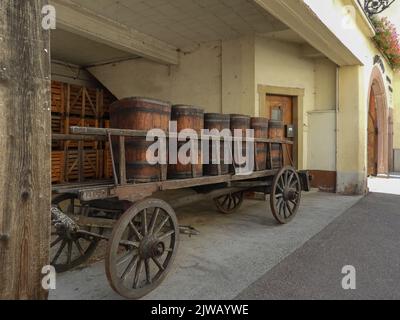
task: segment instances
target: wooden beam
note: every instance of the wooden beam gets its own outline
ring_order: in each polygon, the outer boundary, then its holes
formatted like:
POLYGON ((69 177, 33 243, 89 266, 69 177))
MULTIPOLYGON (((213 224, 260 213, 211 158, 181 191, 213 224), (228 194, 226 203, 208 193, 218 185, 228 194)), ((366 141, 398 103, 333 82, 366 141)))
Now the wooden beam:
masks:
POLYGON ((0 299, 47 299, 47 292, 42 289, 42 268, 49 264, 50 222, 51 178, 51 147, 50 50, 49 32, 42 28, 42 7, 48 2, 43 0, 28 0, 24 1, 2 0, 0 6, 0 151, 0 299))
POLYGON ((69 0, 52 0, 51 4, 55 6, 57 14, 57 27, 107 45, 117 49, 156 61, 165 64, 177 65, 179 61, 177 48, 157 39, 132 29, 120 23, 102 16, 69 0))

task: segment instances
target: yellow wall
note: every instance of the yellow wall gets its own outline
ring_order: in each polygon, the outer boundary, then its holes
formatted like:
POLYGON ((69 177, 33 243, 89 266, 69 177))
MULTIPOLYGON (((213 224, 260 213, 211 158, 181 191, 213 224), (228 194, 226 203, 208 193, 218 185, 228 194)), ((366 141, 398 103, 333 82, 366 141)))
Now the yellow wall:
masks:
POLYGON ((222 42, 222 108, 224 113, 234 113, 251 115, 255 114, 254 110, 255 100, 254 90, 255 86, 255 48, 254 46, 255 40, 253 36, 249 36, 222 42))
POLYGON ((222 100, 221 57, 221 44, 219 41, 205 44, 189 53, 182 53, 180 56, 180 64, 177 66, 167 66, 144 59, 138 59, 90 68, 89 71, 106 87, 118 98, 134 96, 142 96, 155 98, 163 100, 170 101, 174 104, 184 104, 200 106, 208 112, 221 112, 222 108, 222 100))
POLYGON ((336 98, 337 92, 336 87, 337 85, 336 80, 337 66, 332 62, 328 59, 325 58, 315 59, 315 109, 320 111, 325 110, 336 110, 336 98))

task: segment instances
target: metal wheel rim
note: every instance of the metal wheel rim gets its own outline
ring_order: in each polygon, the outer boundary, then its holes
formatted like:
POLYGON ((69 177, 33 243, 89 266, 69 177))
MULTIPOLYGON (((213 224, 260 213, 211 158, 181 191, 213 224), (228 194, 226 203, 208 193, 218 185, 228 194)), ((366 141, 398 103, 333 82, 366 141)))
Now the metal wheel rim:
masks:
MULTIPOLYGON (((63 273, 73 269, 87 261, 92 255, 96 249, 98 244, 97 240, 90 241, 82 237, 77 237, 73 239, 62 238, 54 233, 52 227, 52 232, 51 237, 55 237, 50 244, 50 250, 58 245, 58 248, 54 255, 50 259, 51 263, 54 267, 58 273, 63 273), (67 261, 64 263, 57 263, 65 251, 67 256, 67 261), (77 258, 72 258, 73 251, 74 251, 80 254, 77 258), (87 242, 87 246, 83 245, 82 247, 82 239, 87 242), (68 260, 70 255, 70 261, 68 260)), ((60 207, 60 204, 65 201, 70 200, 69 210, 78 198, 78 196, 74 194, 63 194, 58 196, 53 199, 52 204, 60 207)), ((71 212, 69 212, 63 212, 67 214, 71 212)))
POLYGON ((155 199, 147 199, 135 204, 123 214, 114 227, 107 249, 105 264, 108 281, 115 292, 128 299, 137 299, 141 298, 157 288, 163 281, 169 272, 175 259, 178 248, 179 240, 179 228, 176 216, 174 211, 168 204, 161 200, 155 199), (157 258, 158 262, 152 258, 142 257, 140 249, 152 233, 155 237, 164 228, 161 225, 161 230, 157 231, 162 223, 166 224, 169 223, 169 228, 171 233, 169 246, 165 246, 165 259, 157 258), (131 254, 128 252, 119 256, 118 252, 121 246, 120 242, 128 228, 131 230, 136 218, 140 215, 142 224, 144 211, 146 211, 146 231, 141 227, 133 226, 137 229, 133 233, 137 248, 133 249, 131 254), (148 279, 148 268, 158 269, 158 273, 152 278, 148 279), (126 256, 127 266, 119 270, 120 261, 126 256), (156 218, 154 225, 152 220, 158 210, 158 216, 164 216, 163 220, 156 218), (135 280, 144 276, 145 285, 138 286, 140 280, 135 280), (129 278, 133 275, 133 283, 129 282, 129 278), (140 241, 137 232, 144 238, 140 241), (129 286, 125 285, 128 281, 129 286), (138 256, 135 262, 135 256, 138 256), (119 271, 123 271, 121 275, 119 271), (143 235, 147 232, 146 236, 143 235))
POLYGON ((242 192, 238 192, 232 194, 232 193, 215 198, 214 201, 219 211, 224 214, 231 214, 238 210, 241 206, 243 202, 244 198, 244 193, 242 192))
POLYGON ((278 173, 275 177, 273 183, 272 187, 272 191, 270 195, 270 203, 272 212, 274 217, 280 224, 284 224, 288 223, 293 220, 297 213, 300 205, 301 197, 301 191, 302 191, 300 178, 295 169, 291 167, 283 167, 278 173), (296 197, 293 200, 292 197, 296 197))

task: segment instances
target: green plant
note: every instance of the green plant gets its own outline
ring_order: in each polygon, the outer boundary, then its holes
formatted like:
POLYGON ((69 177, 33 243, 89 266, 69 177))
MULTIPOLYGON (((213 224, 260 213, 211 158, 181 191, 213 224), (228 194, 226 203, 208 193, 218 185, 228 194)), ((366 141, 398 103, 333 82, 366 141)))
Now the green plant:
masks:
POLYGON ((394 70, 400 70, 400 38, 398 33, 394 24, 390 22, 388 18, 384 17, 385 18, 373 18, 372 21, 376 30, 376 35, 374 39, 377 45, 389 61, 394 70))

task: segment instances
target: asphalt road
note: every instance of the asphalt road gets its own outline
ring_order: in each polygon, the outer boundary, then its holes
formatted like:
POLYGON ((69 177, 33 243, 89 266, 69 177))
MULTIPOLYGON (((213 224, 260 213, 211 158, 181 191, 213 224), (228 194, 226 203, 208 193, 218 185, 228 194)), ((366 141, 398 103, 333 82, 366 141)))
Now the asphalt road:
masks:
POLYGON ((400 196, 377 194, 370 194, 342 215, 298 249, 287 257, 237 296, 237 299, 342 299, 400 299, 400 196), (355 266, 356 272, 356 290, 343 290, 342 285, 342 268, 347 265, 355 266))

